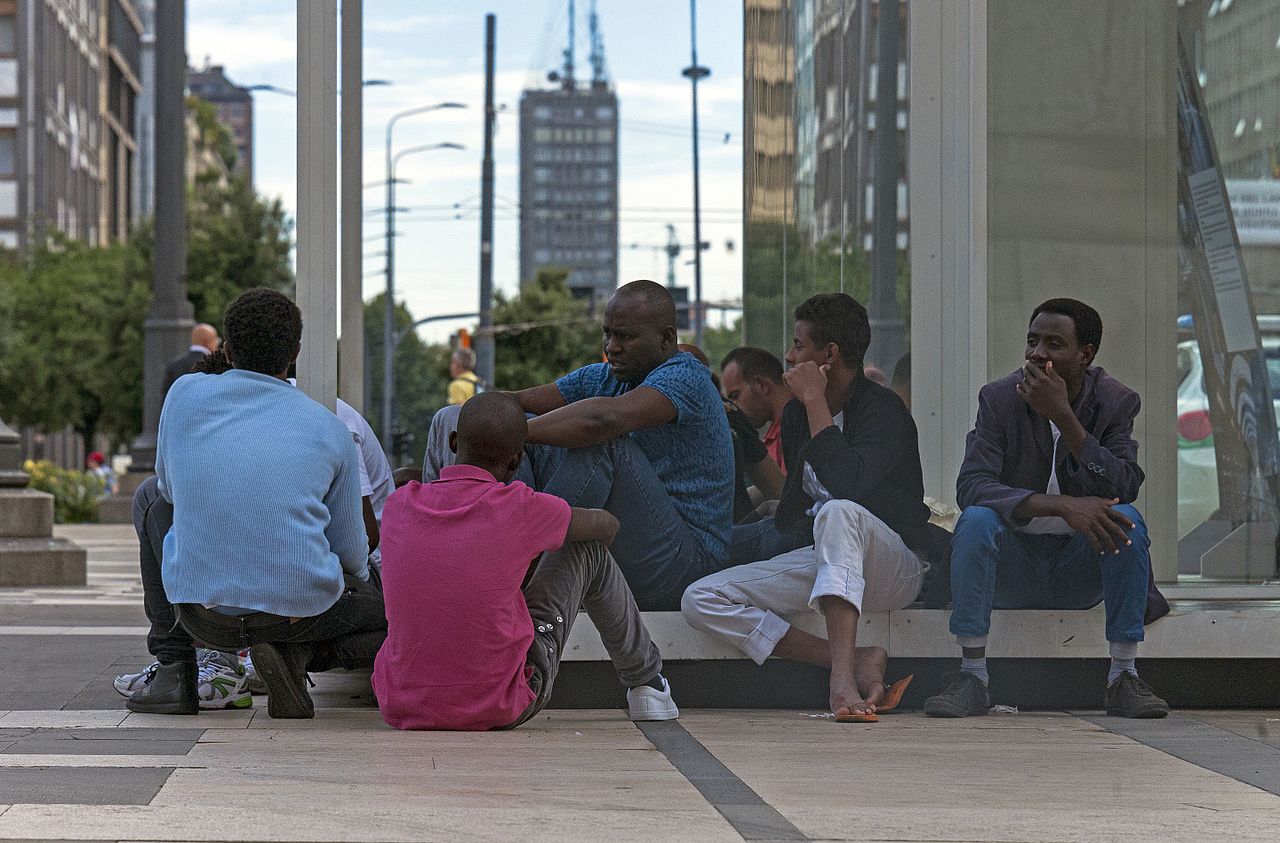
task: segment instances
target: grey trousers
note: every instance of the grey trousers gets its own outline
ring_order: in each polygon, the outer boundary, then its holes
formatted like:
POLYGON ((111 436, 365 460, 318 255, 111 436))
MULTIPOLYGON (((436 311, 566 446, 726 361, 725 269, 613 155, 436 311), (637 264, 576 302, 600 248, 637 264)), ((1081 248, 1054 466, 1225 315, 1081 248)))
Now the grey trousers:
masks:
POLYGON ((523 593, 535 628, 535 636, 528 652, 528 663, 533 669, 530 684, 536 695, 534 700, 509 728, 519 726, 542 710, 549 702, 565 645, 580 608, 587 614, 598 631, 623 685, 629 688, 645 685, 662 671, 662 661, 657 646, 653 643, 623 575, 604 544, 594 541, 567 544, 559 550, 544 554, 523 593))

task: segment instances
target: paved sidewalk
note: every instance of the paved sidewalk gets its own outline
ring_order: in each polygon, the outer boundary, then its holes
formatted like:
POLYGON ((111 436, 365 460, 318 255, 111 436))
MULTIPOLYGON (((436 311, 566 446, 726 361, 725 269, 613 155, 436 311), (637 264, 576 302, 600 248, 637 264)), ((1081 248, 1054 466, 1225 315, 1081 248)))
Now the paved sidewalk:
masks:
POLYGON ((0 839, 129 840, 695 840, 701 843, 738 840, 1278 840, 1280 824, 1280 711, 1180 712, 1167 721, 1119 722, 1091 713, 1006 714, 963 721, 935 721, 910 712, 885 716, 879 724, 845 725, 801 711, 687 711, 677 724, 630 724, 620 710, 549 711, 518 731, 497 733, 398 733, 382 725, 362 675, 320 676, 315 721, 272 721, 260 699, 254 709, 175 717, 130 714, 109 684, 114 673, 147 663, 132 529, 107 526, 58 529, 91 549, 88 588, 0 591, 0 839))

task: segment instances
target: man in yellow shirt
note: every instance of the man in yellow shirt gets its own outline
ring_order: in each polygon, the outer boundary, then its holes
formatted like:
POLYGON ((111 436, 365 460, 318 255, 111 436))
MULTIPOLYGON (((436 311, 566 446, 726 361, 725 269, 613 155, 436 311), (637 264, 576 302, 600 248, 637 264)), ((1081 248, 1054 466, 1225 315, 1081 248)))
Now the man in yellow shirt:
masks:
POLYGON ((450 361, 450 374, 452 379, 448 385, 447 392, 447 400, 449 405, 459 405, 463 404, 477 393, 480 380, 473 370, 476 362, 475 352, 471 348, 459 347, 453 351, 450 361))

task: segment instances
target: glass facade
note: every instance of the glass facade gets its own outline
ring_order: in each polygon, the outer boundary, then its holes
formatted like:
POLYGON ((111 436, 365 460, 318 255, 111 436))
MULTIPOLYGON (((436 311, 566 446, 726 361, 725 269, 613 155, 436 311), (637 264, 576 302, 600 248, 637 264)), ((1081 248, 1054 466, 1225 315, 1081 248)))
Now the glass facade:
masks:
POLYGON ((1153 565, 1159 582, 1194 588, 1277 585, 1277 525, 1280 521, 1280 27, 1280 1, 1180 0, 1077 0, 1071 3, 818 0, 745 0, 745 333, 749 343, 780 351, 791 339, 790 309, 816 291, 845 290, 869 306, 876 339, 868 362, 890 375, 909 348, 916 362, 911 384, 929 495, 954 502, 954 483, 980 386, 1020 366, 1028 315, 1044 299, 1068 295, 1093 304, 1103 316, 1104 338, 1096 363, 1143 396, 1134 431, 1147 479, 1137 503, 1151 528, 1153 565), (900 11, 896 40, 881 28, 881 8, 900 11), (896 144, 879 144, 879 128, 893 125, 896 144), (881 92, 896 91, 888 109, 881 92))
POLYGON ((845 291, 869 307, 874 335, 867 363, 888 380, 907 352, 909 319, 908 220, 906 202, 906 7, 892 2, 897 24, 887 34, 889 107, 878 108, 880 50, 879 4, 854 0, 747 0, 745 7, 744 293, 746 342, 782 354, 791 344, 794 306, 817 292, 845 291), (879 114, 888 114, 890 145, 882 150, 876 124, 879 114), (876 212, 876 189, 887 183, 887 204, 876 212), (877 170, 891 175, 887 180, 877 179, 877 170))

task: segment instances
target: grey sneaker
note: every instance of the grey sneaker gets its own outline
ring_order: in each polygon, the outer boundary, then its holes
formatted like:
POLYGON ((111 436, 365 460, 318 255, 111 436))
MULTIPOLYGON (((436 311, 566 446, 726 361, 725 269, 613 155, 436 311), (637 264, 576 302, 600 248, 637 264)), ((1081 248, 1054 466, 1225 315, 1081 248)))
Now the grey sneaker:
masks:
POLYGON ((1154 719, 1167 717, 1170 711, 1166 701, 1156 696, 1151 688, 1140 678, 1126 671, 1110 684, 1105 690, 1105 706, 1107 715, 1140 719, 1154 719))
POLYGON ((990 706, 990 700, 987 686, 975 674, 959 671, 944 676, 945 687, 942 693, 926 700, 924 704, 924 712, 927 716, 954 718, 970 716, 986 715, 990 706))

